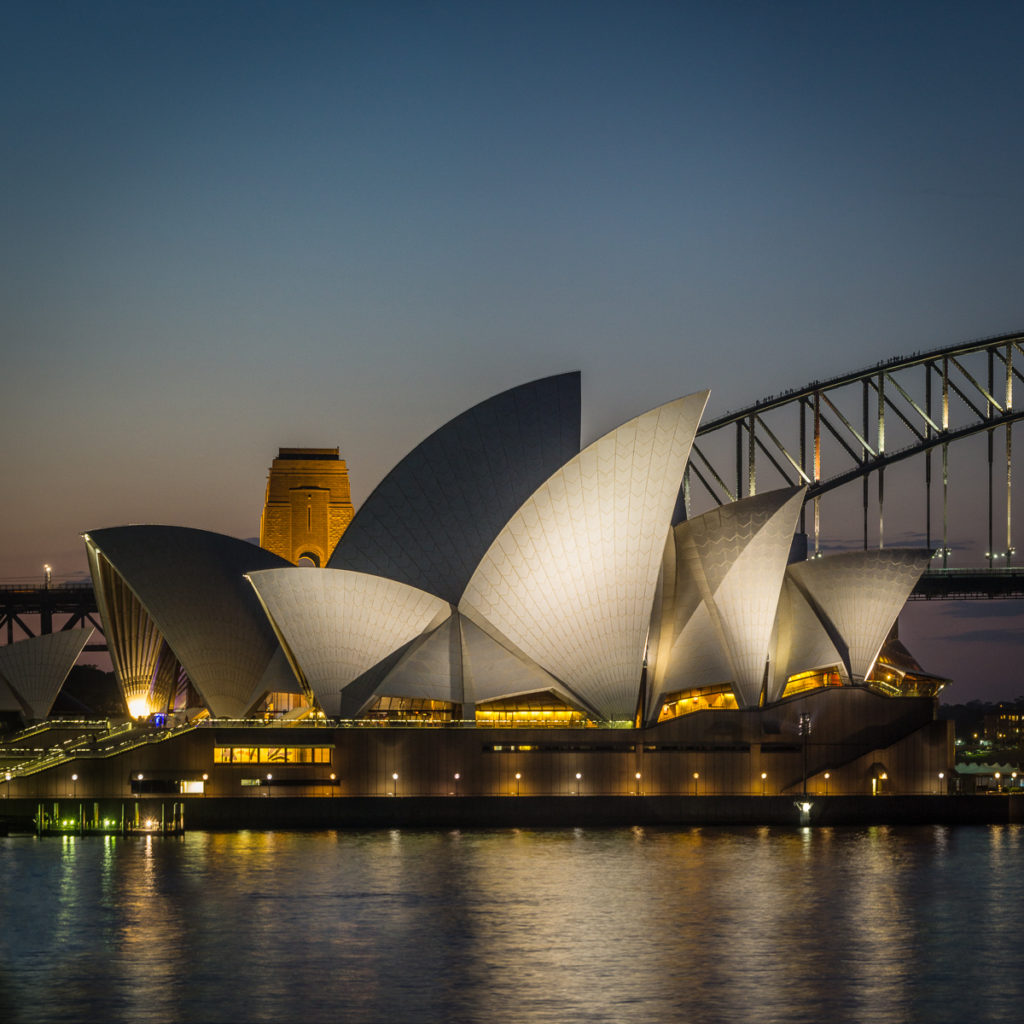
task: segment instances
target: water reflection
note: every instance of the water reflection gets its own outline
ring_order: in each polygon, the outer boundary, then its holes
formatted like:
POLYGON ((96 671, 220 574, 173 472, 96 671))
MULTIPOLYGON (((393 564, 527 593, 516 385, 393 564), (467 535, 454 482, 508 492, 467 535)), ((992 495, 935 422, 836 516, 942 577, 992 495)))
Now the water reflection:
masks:
POLYGON ((988 828, 509 830, 292 834, 281 833, 192 834, 185 838, 0 839, 0 1020, 13 1021, 281 1020, 616 1021, 927 1021, 956 1019, 1015 1020, 1023 989, 1013 956, 1024 884, 1018 874, 1024 831, 1011 826, 988 828))

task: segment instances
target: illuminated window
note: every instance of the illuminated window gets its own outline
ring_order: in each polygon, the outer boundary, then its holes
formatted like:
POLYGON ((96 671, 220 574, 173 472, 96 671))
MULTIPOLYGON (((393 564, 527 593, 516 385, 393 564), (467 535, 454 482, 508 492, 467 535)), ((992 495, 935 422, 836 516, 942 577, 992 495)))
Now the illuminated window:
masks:
POLYGON ((704 710, 734 709, 738 706, 729 684, 717 684, 704 687, 675 692, 666 695, 658 717, 659 722, 704 710))
POLYGON ((331 764, 331 747, 327 746, 277 747, 214 747, 214 763, 221 764, 249 765, 254 764, 331 764))
POLYGON ((802 673, 789 677, 784 692, 784 696, 789 697, 795 694, 830 686, 842 686, 842 680, 837 668, 828 669, 811 671, 802 673))
POLYGON ((566 703, 552 691, 540 691, 514 698, 500 699, 479 704, 476 709, 476 722, 478 726, 505 727, 543 727, 560 726, 585 727, 591 724, 586 715, 566 703))

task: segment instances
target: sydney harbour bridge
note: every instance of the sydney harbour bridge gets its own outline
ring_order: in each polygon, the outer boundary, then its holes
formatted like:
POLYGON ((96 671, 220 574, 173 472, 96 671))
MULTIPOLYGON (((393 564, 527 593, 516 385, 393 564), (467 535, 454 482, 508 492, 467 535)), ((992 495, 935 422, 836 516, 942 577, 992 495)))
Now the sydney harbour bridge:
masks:
MULTIPOLYGON (((1013 425, 1024 416, 1024 401, 1014 408, 1014 386, 1024 382, 1024 334, 1010 334, 892 358, 880 364, 762 398, 749 407, 721 415, 699 428, 683 484, 679 515, 690 515, 767 490, 787 486, 807 486, 800 527, 809 556, 851 547, 918 546, 934 550, 933 564, 914 590, 915 599, 969 600, 1024 597, 1024 560, 1016 566, 1013 482, 1013 425)), ((103 650, 102 629, 90 583, 51 583, 48 579, 37 584, 0 584, 0 644, 58 629, 97 627, 96 641, 86 650, 103 650)))

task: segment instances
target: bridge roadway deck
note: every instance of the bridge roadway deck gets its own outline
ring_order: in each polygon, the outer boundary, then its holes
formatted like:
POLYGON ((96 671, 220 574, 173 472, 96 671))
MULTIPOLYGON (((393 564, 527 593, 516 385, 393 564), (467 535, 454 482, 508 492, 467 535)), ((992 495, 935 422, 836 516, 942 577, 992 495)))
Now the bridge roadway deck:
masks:
POLYGON ((1024 567, 944 569, 929 570, 924 573, 911 595, 911 600, 976 600, 999 599, 1024 599, 1024 567))

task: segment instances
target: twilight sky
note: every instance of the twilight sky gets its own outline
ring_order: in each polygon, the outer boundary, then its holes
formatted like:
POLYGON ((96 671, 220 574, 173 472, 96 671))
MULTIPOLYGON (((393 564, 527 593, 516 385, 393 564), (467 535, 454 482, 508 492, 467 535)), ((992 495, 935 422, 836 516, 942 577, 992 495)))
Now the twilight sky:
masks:
MULTIPOLYGON (((658 403, 710 386, 709 416, 783 389, 920 349, 1022 329, 1024 133, 1022 129, 1024 6, 1012 3, 337 2, 10 2, 0 6, 0 131, 0 423, 3 427, 0 580, 85 571, 81 531, 126 522, 166 522, 255 537, 270 460, 283 445, 341 446, 358 503, 393 464, 432 429, 486 396, 531 378, 575 368, 584 370, 585 440, 658 403)), ((1013 603, 910 609, 904 635, 926 667, 961 680, 953 699, 1024 694, 1016 669, 1021 608, 1013 603), (996 637, 1005 660, 995 682, 977 668, 996 637)))

